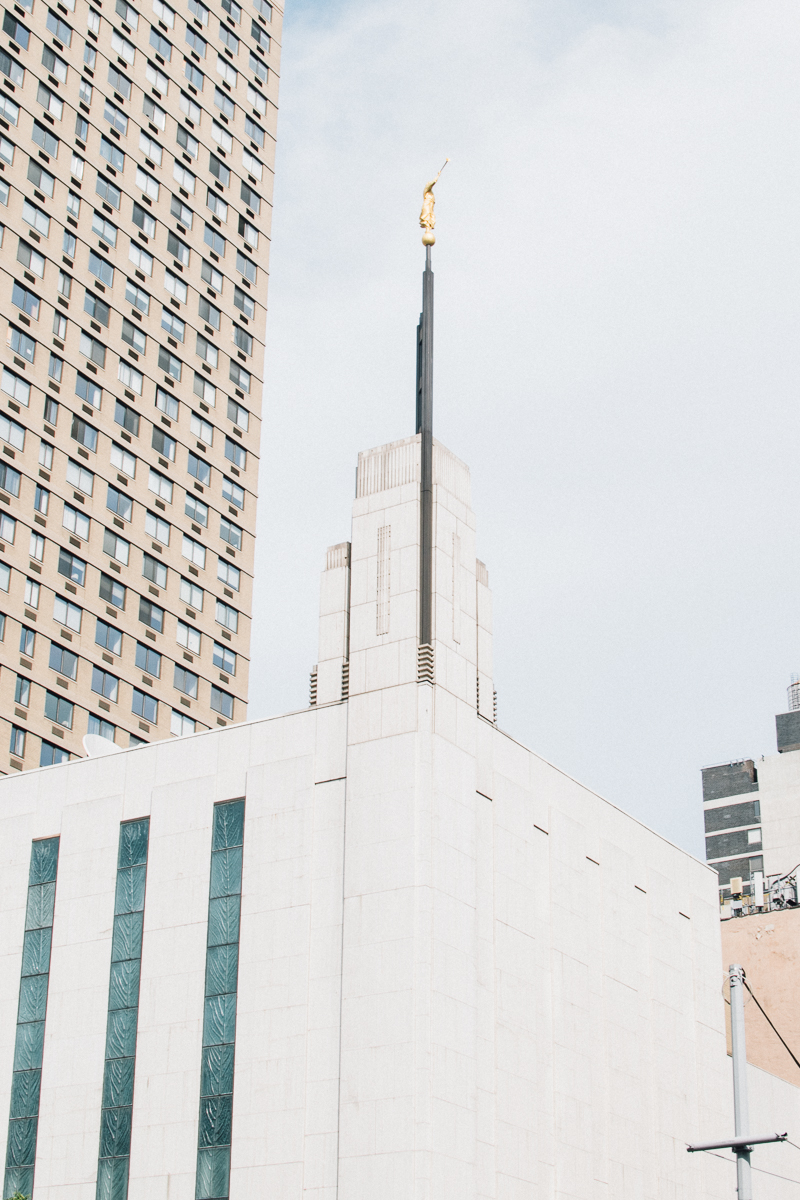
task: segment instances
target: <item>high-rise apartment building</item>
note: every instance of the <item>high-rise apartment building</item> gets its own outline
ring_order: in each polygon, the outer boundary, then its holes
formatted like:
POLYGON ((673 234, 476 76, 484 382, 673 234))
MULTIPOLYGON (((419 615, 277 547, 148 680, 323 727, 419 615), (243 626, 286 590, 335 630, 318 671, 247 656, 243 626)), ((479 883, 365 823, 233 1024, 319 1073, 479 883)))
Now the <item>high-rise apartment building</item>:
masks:
POLYGON ((142 0, 134 6, 121 0, 31 0, 5 9, 0 57, 0 253, 5 299, 0 417, 0 665, 0 770, 46 765, 82 752, 82 735, 95 732, 125 746, 240 720, 246 713, 263 351, 281 14, 265 0, 142 0))
POLYGON ((800 695, 796 680, 789 688, 789 711, 776 715, 777 754, 716 765, 701 770, 707 860, 718 873, 722 917, 797 905, 797 872, 800 865, 800 695))

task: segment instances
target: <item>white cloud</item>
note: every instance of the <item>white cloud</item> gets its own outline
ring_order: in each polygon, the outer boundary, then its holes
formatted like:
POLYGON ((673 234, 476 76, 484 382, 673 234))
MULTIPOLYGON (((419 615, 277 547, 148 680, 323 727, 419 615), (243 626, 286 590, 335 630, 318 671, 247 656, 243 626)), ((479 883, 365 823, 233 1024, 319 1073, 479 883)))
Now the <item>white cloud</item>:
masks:
POLYGON ((414 347, 422 258, 417 222, 423 181, 450 155, 437 202, 435 420, 437 435, 472 467, 479 540, 495 594, 495 647, 501 724, 529 745, 682 843, 700 850, 699 767, 707 762, 774 751, 772 715, 783 707, 783 685, 800 661, 794 598, 800 591, 796 562, 798 109, 796 74, 800 18, 790 3, 666 3, 656 6, 354 0, 338 9, 310 5, 286 25, 283 53, 270 303, 257 603, 251 716, 303 705, 316 647, 318 575, 325 546, 347 537, 356 451, 413 431, 414 347))

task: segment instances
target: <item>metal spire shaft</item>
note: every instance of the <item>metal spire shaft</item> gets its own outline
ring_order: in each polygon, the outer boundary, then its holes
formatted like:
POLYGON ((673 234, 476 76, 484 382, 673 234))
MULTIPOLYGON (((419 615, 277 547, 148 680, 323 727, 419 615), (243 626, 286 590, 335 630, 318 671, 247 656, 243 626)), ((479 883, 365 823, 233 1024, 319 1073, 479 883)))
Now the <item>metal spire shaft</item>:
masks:
POLYGON ((420 545, 420 610, 419 641, 421 645, 432 645, 432 560, 433 540, 432 519, 433 515, 432 488, 433 326, 434 280, 431 264, 431 247, 427 244, 425 269, 423 275, 423 305, 418 328, 417 353, 417 432, 421 434, 420 545))

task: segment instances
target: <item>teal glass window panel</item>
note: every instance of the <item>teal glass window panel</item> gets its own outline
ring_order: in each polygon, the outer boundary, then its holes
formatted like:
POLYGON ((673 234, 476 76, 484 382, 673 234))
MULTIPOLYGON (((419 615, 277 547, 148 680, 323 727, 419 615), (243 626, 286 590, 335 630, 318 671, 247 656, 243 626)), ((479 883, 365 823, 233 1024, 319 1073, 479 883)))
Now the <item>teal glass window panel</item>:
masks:
POLYGON ((37 1130, 37 1116, 9 1121, 9 1129, 6 1165, 10 1167, 25 1166, 33 1166, 35 1159, 36 1138, 37 1130))
POLYGON ((141 957, 143 912, 115 916, 112 943, 112 962, 141 957))
POLYGON ((127 1156, 130 1152, 131 1118, 132 1109, 128 1107, 103 1109, 101 1119, 100 1157, 105 1158, 127 1156))
POLYGON ((109 1010, 114 1010, 126 1008, 134 1008, 138 1006, 140 971, 140 963, 138 959, 112 963, 109 994, 109 1010))
POLYGON ((203 1050, 201 1082, 201 1096, 209 1096, 230 1094, 233 1090, 234 1044, 206 1046, 203 1050))
POLYGON ((214 824, 212 850, 217 850, 243 845, 244 819, 244 800, 216 805, 214 812, 214 824))
POLYGON ((211 884, 210 897, 215 898, 234 895, 241 892, 242 862, 242 847, 223 850, 212 853, 211 868, 211 884))
POLYGON ((229 1187, 229 1174, 230 1152, 229 1148, 201 1149, 198 1155, 196 1190, 196 1200, 216 1200, 228 1197, 229 1187))
POLYGON ((225 1095, 202 1098, 200 1107, 199 1144, 201 1148, 208 1147, 231 1146, 232 1095, 225 1095))
POLYGON ((55 881, 58 859, 59 837, 33 842, 29 878, 29 885, 36 885, 55 881))
POLYGON ((33 930, 52 926, 54 912, 55 882, 29 886, 26 916, 26 930, 33 930))
POLYGON ((147 858, 149 827, 149 819, 126 823, 121 826, 118 861, 118 868, 128 867, 146 863, 147 858))
POLYGON ((145 877, 146 868, 143 864, 118 870, 116 887, 115 914, 127 914, 142 911, 144 907, 145 877))
POLYGON ((114 1159, 101 1159, 98 1165, 98 1174, 96 1194, 96 1200, 126 1200, 128 1187, 129 1160, 128 1156, 114 1159))
POLYGON ((106 1061, 103 1084, 103 1093, 102 1102, 103 1108, 131 1106, 133 1098, 134 1058, 110 1059, 106 1061))
POLYGON ((52 932, 51 928, 26 931, 24 935, 22 967, 22 977, 49 973, 51 940, 52 932))
POLYGON ((237 943, 239 939, 239 895, 211 900, 209 906, 208 945, 212 946, 231 943, 237 943))
POLYGON ((128 1058, 134 1056, 136 1043, 137 1017, 138 1013, 137 1009, 126 1009, 109 1012, 107 1029, 106 1048, 106 1059, 128 1058))
POLYGON ((14 1073, 12 1077, 12 1088, 10 1114, 10 1118, 33 1117, 38 1115, 41 1073, 39 1070, 27 1070, 14 1073))
POLYGON ((236 992, 237 988, 238 944, 231 944, 214 947, 209 947, 207 953, 206 976, 206 985, 205 992, 207 997, 236 992))
POLYGON ((21 979, 18 1014, 18 1023, 34 1021, 44 1021, 47 1000, 48 980, 48 975, 37 975, 21 979))
POLYGON ((33 1166, 22 1168, 9 1168, 5 1170, 4 1197, 12 1197, 17 1191, 28 1197, 32 1196, 34 1168, 33 1166))
POLYGON ((44 1021, 17 1025, 15 1046, 14 1065, 14 1071, 40 1070, 42 1063, 43 1042, 44 1034, 44 1021))
POLYGON ((236 1008, 236 994, 206 998, 205 1003, 203 1037, 203 1046, 233 1043, 235 1034, 236 1008))

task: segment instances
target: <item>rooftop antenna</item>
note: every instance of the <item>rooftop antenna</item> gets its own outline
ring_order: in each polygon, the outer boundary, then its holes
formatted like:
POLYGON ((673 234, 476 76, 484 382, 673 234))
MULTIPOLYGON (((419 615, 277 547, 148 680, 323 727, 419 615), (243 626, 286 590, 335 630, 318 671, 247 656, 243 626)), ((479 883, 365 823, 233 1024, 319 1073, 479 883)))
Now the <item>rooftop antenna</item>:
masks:
POLYGON ((419 222, 423 231, 422 242, 426 249, 426 258, 423 276, 423 303, 417 333, 417 373, 416 432, 421 435, 421 518, 420 541, 420 602, 419 645, 432 647, 432 442, 433 324, 434 282, 431 260, 431 249, 435 242, 434 188, 448 162, 448 157, 435 178, 425 185, 419 222))

